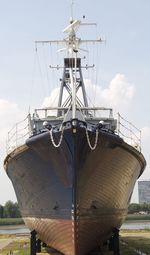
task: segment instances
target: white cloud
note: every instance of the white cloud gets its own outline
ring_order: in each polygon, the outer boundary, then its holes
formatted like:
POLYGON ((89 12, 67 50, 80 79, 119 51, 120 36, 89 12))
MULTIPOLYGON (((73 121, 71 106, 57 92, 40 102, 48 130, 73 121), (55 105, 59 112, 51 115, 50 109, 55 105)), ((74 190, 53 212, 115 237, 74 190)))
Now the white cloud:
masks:
POLYGON ((49 97, 45 97, 43 101, 41 108, 42 106, 42 108, 50 106, 52 107, 53 106, 57 106, 58 102, 59 92, 59 88, 54 88, 56 89, 53 89, 49 97))
MULTIPOLYGON (((24 117, 22 113, 22 112, 17 105, 17 104, 7 101, 9 100, 0 99, 0 120, 1 118, 0 126, 1 132, 3 127, 6 131, 12 127, 16 122, 20 121, 21 117, 23 119, 24 117)), ((0 136, 2 136, 1 133, 0 136)))
MULTIPOLYGON (((146 142, 148 138, 149 141, 150 139, 150 127, 145 127, 143 128, 142 129, 142 133, 143 141, 146 142)), ((147 147, 149 147, 149 145, 147 142, 147 147)))
POLYGON ((25 115, 24 114, 15 103, 9 102, 9 101, 4 99, 0 99, 0 120, 1 118, 0 127, 0 137, 1 151, 0 155, 1 154, 0 158, 4 157, 4 156, 6 152, 6 142, 8 134, 8 133, 10 130, 15 124, 15 123, 19 122, 19 121, 24 119, 25 115))
POLYGON ((97 85, 93 85, 89 80, 85 80, 88 96, 89 97, 91 103, 94 99, 94 105, 99 106, 112 107, 115 111, 119 111, 118 110, 123 112, 124 110, 128 109, 133 98, 135 93, 135 86, 127 80, 127 78, 122 74, 116 74, 114 78, 109 83, 107 88, 103 89, 103 88, 97 85))
MULTIPOLYGON (((0 99, 0 134, 1 152, 5 153, 4 150, 4 145, 6 142, 8 132, 15 124, 16 123, 24 119, 25 115, 19 108, 17 104, 10 102, 9 101, 4 99, 0 99)), ((2 156, 2 153, 1 154, 2 156)))
POLYGON ((123 105, 127 106, 134 95, 135 89, 134 85, 128 82, 127 78, 122 74, 117 74, 112 80, 110 83, 109 88, 104 90, 102 95, 104 99, 111 102, 115 107, 119 107, 122 105, 123 105))

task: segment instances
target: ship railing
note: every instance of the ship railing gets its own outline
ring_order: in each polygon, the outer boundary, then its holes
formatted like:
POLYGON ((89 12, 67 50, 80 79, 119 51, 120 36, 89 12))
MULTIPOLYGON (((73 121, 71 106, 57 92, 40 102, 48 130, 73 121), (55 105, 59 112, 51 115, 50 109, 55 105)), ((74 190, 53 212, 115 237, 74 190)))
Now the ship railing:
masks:
MULTIPOLYGON (((98 107, 77 107, 77 111, 78 110, 85 116, 93 118, 98 117, 113 118, 113 113, 112 108, 98 107)), ((68 107, 47 107, 49 108, 45 108, 35 109, 35 117, 38 118, 45 118, 45 119, 51 116, 57 118, 57 115, 61 117, 62 115, 63 117, 68 110, 68 107), (59 111, 59 115, 58 113, 59 111)))
POLYGON ((89 115, 89 117, 91 116, 93 118, 99 117, 106 118, 113 118, 113 112, 112 108, 98 107, 81 107, 80 109, 84 115, 89 115))
MULTIPOLYGON (((68 107, 48 107, 50 108, 46 108, 36 109, 32 119, 30 114, 28 114, 26 118, 23 120, 15 124, 12 129, 8 132, 8 135, 6 144, 6 148, 7 154, 9 153, 18 147, 24 144, 26 139, 33 134, 33 123, 35 119, 40 120, 49 119, 61 119, 65 114, 68 110, 68 107), (58 116, 57 117, 58 111, 62 113, 58 116)), ((99 116, 108 118, 112 118, 112 109, 110 108, 91 107, 82 107, 78 109, 84 114, 82 115, 88 115, 89 119, 91 116, 91 118, 98 117, 96 112, 100 112, 99 116), (105 111, 105 114, 107 111, 107 117, 103 115, 105 111)))
POLYGON ((125 141, 126 142, 135 148, 139 151, 141 152, 141 130, 139 129, 134 125, 130 122, 128 121, 119 114, 121 113, 118 113, 118 120, 117 131, 118 135, 124 139, 125 141))
POLYGON ((31 135, 31 117, 29 113, 26 118, 23 120, 15 124, 12 128, 8 133, 8 135, 6 144, 6 148, 7 154, 9 153, 18 147, 24 144, 26 139, 31 135))

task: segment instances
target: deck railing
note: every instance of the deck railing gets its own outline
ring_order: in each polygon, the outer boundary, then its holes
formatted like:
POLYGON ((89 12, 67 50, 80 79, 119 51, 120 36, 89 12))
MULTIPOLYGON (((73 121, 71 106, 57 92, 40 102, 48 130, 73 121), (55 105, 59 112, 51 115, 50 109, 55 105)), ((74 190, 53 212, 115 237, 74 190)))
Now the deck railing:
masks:
POLYGON ((141 151, 141 130, 140 130, 136 127, 130 122, 128 121, 124 118, 118 113, 118 118, 117 131, 118 135, 122 137, 125 141, 126 142, 135 148, 139 151, 141 151))
MULTIPOLYGON (((78 108, 77 106, 77 110, 79 110, 85 116, 90 117, 90 115, 94 117, 102 117, 111 118, 113 117, 113 113, 112 108, 98 107, 82 107, 78 108)), ((60 113, 59 116, 64 116, 67 111, 68 111, 68 107, 47 107, 49 108, 45 108, 35 109, 35 117, 40 118, 46 118, 50 116, 54 116, 57 117, 58 112, 60 113)))
POLYGON ((29 113, 25 119, 15 124, 12 129, 8 132, 8 135, 6 145, 6 149, 7 153, 9 153, 19 146, 23 145, 26 139, 30 136, 31 132, 31 118, 29 113))
MULTIPOLYGON (((7 153, 9 153, 19 146, 23 145, 28 137, 33 134, 33 122, 31 118, 30 113, 23 121, 16 123, 14 127, 8 132, 7 144, 6 147, 7 153)), ((117 130, 116 129, 117 134, 121 137, 129 144, 134 147, 139 151, 141 151, 141 131, 137 128, 130 122, 126 120, 118 113, 118 117, 117 130)), ((48 118, 49 114, 49 111, 55 110, 56 111, 61 109, 56 108, 54 109, 38 109, 36 110, 33 118, 37 121, 43 119, 48 118), (38 113, 42 113, 42 116, 38 116, 41 115, 41 114, 38 113)), ((96 108, 92 109, 91 107, 91 110, 96 111, 105 111, 105 109, 106 108, 96 108)), ((106 109, 106 110, 110 110, 109 117, 110 118, 112 118, 112 114, 111 109, 106 109)), ((82 111, 87 111, 87 108, 83 108, 82 111)), ((66 111, 66 108, 60 110, 66 111)), ((53 118, 57 119, 57 116, 53 118)))

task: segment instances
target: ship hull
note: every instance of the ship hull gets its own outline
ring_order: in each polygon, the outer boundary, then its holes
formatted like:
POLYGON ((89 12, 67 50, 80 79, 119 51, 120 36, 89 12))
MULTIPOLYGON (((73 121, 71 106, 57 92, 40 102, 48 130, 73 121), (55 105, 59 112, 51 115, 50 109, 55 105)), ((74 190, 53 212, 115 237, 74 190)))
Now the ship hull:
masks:
MULTIPOLYGON (((43 242, 67 255, 82 255, 87 253, 91 250, 100 245, 110 237, 114 227, 119 229, 126 216, 128 207, 134 186, 137 179, 144 169, 145 165, 144 157, 137 150, 123 142, 118 136, 107 132, 99 131, 99 137, 95 150, 91 150, 88 144, 86 133, 84 128, 77 128, 74 133, 72 128, 65 130, 63 139, 60 147, 56 148, 51 141, 49 131, 35 136, 28 139, 25 145, 17 149, 6 158, 5 162, 5 166, 7 173, 13 184, 23 218, 30 230, 36 230, 40 238, 43 242)), ((95 137, 95 132, 89 132, 90 143, 94 143, 95 137)), ((60 132, 57 132, 54 136, 55 141, 59 141, 60 132)))

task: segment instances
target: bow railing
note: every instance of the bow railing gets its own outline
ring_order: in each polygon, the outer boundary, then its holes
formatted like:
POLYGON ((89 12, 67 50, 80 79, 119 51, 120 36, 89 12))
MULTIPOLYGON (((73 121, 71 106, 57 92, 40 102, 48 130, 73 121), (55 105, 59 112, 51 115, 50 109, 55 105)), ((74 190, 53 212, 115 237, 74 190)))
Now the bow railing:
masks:
MULTIPOLYGON (((24 120, 17 123, 15 125, 8 133, 8 135, 6 147, 7 153, 9 153, 19 146, 23 145, 25 142, 27 138, 33 134, 33 123, 34 117, 36 120, 36 118, 40 120, 39 115, 38 118, 34 115, 32 120, 30 113, 24 120)), ((132 146, 139 151, 141 151, 141 131, 130 122, 128 121, 124 118, 118 113, 117 129, 116 131, 119 136, 123 138, 125 142, 126 142, 132 146)), ((44 116, 41 116, 47 118, 48 118, 47 109, 45 110, 44 108, 44 116)), ((39 113, 37 110, 36 114, 37 116, 37 112, 39 113)))
POLYGON ((123 138, 125 142, 126 142, 135 148, 139 151, 141 152, 141 130, 139 129, 130 122, 128 121, 124 118, 118 113, 118 117, 117 132, 119 136, 123 138))
POLYGON ((25 119, 15 124, 12 129, 8 132, 8 135, 6 144, 6 148, 7 154, 9 153, 19 146, 23 145, 24 144, 26 139, 30 136, 31 132, 31 117, 29 113, 25 119))

